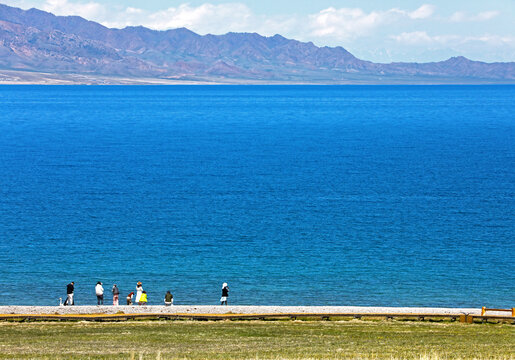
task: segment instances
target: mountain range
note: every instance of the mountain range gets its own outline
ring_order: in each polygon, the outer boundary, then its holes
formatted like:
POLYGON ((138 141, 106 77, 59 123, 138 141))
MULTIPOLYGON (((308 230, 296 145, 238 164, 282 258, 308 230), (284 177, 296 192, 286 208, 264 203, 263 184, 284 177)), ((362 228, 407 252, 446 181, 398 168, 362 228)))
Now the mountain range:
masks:
POLYGON ((515 83, 515 62, 503 63, 487 63, 470 60, 464 57, 454 57, 444 61, 427 63, 398 63, 382 64, 358 59, 342 47, 318 47, 312 43, 288 39, 280 35, 265 37, 255 33, 228 33, 224 35, 199 35, 185 28, 157 31, 142 27, 110 28, 77 16, 58 16, 36 9, 25 10, 0 4, 0 81, 2 69, 6 73, 26 74, 43 73, 56 76, 81 75, 86 79, 105 78, 157 79, 164 81, 242 82, 287 83, 500 83, 515 83))

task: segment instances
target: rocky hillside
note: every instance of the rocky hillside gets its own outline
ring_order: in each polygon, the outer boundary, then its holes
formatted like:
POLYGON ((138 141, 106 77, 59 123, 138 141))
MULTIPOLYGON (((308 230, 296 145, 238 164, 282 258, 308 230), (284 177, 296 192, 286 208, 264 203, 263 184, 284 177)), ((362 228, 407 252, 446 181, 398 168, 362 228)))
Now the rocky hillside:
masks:
POLYGON ((165 31, 156 31, 143 27, 129 27, 122 29, 111 29, 76 16, 61 17, 35 9, 24 10, 0 4, 0 69, 34 71, 54 73, 69 73, 132 77, 148 77, 168 79, 227 79, 314 82, 334 82, 387 81, 394 78, 407 82, 418 80, 452 82, 464 79, 497 82, 509 82, 515 79, 515 63, 487 63, 472 61, 462 57, 452 58, 445 61, 425 64, 409 63, 378 64, 358 59, 341 47, 318 47, 313 44, 287 39, 279 35, 264 37, 254 33, 230 33, 223 35, 199 35, 185 28, 165 31))

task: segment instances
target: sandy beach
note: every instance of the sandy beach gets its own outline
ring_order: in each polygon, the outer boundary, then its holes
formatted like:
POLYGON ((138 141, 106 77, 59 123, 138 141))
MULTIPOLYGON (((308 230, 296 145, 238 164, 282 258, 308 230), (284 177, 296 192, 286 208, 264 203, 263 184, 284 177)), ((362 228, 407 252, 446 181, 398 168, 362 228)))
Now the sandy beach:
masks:
MULTIPOLYGON (((440 314, 459 315, 464 314, 481 315, 481 308, 449 308, 427 307, 370 307, 348 306, 234 306, 196 305, 181 305, 168 307, 155 305, 147 306, 135 306, 15 306, 0 306, 0 314, 110 314, 114 314, 122 312, 128 314, 150 313, 155 314, 225 314, 229 313, 236 314, 305 314, 309 313, 324 314, 440 314)), ((506 313, 488 312, 492 315, 506 315, 506 313)))

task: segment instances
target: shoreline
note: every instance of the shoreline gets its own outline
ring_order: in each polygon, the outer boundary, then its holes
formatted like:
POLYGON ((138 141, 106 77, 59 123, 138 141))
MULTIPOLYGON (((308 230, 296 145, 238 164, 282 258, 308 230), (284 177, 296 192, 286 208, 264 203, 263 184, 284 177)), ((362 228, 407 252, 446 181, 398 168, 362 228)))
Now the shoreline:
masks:
MULTIPOLYGON (((130 314, 225 314, 309 314, 313 313, 322 314, 409 314, 415 315, 419 314, 472 315, 481 315, 481 308, 450 308, 428 307, 377 307, 355 306, 273 306, 231 305, 227 306, 213 305, 175 305, 171 306, 157 305, 140 306, 136 305, 128 306, 124 305, 120 306, 105 305, 99 306, 25 306, 9 305, 0 307, 0 314, 14 314, 37 315, 41 314, 64 315, 110 314, 125 313, 130 314)), ((506 313, 491 311, 490 315, 505 315, 506 313)))
POLYGON ((169 78, 151 77, 137 77, 109 75, 101 75, 89 73, 55 73, 6 69, 0 69, 0 85, 94 85, 109 86, 128 85, 126 86, 139 85, 151 86, 156 85, 244 85, 310 85, 375 85, 379 86, 386 85, 515 85, 515 80, 486 79, 476 78, 457 78, 438 77, 430 79, 423 76, 412 78, 398 77, 394 76, 385 78, 377 77, 358 79, 337 80, 333 79, 319 80, 314 79, 308 80, 299 79, 295 80, 284 79, 280 80, 260 79, 228 78, 213 76, 201 76, 193 78, 173 77, 169 78))

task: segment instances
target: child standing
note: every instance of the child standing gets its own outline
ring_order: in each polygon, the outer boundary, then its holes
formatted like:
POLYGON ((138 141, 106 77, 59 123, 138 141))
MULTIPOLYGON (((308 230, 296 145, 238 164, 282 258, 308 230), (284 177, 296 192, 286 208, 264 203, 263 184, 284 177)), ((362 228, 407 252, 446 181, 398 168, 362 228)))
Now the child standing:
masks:
POLYGON ((147 295, 146 291, 142 291, 142 293, 139 300, 138 304, 141 305, 146 305, 147 303, 147 295))

